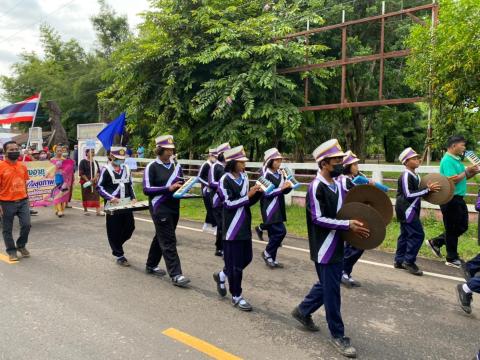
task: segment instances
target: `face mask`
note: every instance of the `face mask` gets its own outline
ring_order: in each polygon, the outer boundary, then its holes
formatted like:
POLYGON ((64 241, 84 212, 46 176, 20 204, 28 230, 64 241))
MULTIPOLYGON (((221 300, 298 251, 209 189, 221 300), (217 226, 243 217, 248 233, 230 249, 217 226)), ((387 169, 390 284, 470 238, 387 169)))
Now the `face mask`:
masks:
POLYGON ((113 164, 117 166, 121 166, 124 162, 124 160, 116 159, 114 161, 113 159, 113 164))
POLYGON ((47 155, 45 154, 43 154, 39 156, 40 161, 41 160, 43 160, 47 159, 47 155))
POLYGON ((12 161, 18 160, 19 156, 20 156, 20 152, 18 151, 11 151, 13 152, 8 152, 7 155, 8 159, 12 161))
POLYGON ((70 154, 66 153, 62 153, 63 158, 64 157, 66 157, 70 154))
POLYGON ((333 166, 333 170, 330 172, 330 176, 333 178, 340 176, 342 173, 343 175, 344 168, 342 164, 337 164, 333 166))

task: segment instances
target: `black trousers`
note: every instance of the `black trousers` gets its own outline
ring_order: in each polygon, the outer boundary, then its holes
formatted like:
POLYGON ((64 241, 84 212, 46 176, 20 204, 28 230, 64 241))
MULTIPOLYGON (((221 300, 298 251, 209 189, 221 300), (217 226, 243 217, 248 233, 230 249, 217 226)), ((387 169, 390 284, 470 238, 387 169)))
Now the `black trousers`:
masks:
POLYGON ((179 220, 179 214, 163 215, 152 215, 152 219, 154 223, 156 232, 151 244, 147 259, 146 266, 154 268, 160 263, 162 256, 163 256, 169 276, 174 277, 182 274, 181 265, 177 250, 177 243, 175 231, 179 220))
POLYGON ((251 240, 225 240, 223 245, 224 249, 224 261, 225 265, 223 270, 227 277, 228 278, 229 290, 232 296, 237 297, 242 295, 242 288, 243 270, 249 265, 253 258, 252 241, 251 240))
POLYGON ((216 227, 217 223, 213 213, 213 211, 210 194, 206 193, 201 195, 203 195, 203 200, 206 211, 205 223, 210 224, 214 227, 216 227))
POLYGON ((215 220, 217 224, 217 228, 216 239, 215 244, 216 250, 223 250, 223 240, 222 242, 223 234, 223 222, 222 207, 217 207, 219 208, 213 208, 213 213, 215 220))
POLYGON ((459 257, 457 249, 458 247, 458 238, 468 230, 468 211, 467 206, 462 196, 455 195, 449 203, 441 206, 445 231, 444 233, 432 239, 435 246, 439 247, 446 246, 447 254, 446 258, 448 262, 458 259, 459 257))
POLYGON ((108 240, 114 256, 119 257, 124 255, 123 245, 126 241, 130 239, 135 229, 135 223, 132 211, 127 213, 112 215, 106 215, 106 224, 108 240))

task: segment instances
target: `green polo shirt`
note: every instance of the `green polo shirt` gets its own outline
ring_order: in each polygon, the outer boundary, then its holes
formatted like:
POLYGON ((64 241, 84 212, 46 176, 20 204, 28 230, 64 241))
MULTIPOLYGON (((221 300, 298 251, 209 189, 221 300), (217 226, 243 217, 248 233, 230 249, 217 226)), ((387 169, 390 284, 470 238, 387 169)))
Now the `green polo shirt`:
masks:
MULTIPOLYGON (((465 171, 465 167, 462 162, 460 157, 451 154, 447 152, 443 157, 440 163, 440 174, 449 177, 459 175, 465 171)), ((455 185, 455 190, 454 195, 465 196, 467 192, 467 180, 465 176, 460 182, 455 185)))

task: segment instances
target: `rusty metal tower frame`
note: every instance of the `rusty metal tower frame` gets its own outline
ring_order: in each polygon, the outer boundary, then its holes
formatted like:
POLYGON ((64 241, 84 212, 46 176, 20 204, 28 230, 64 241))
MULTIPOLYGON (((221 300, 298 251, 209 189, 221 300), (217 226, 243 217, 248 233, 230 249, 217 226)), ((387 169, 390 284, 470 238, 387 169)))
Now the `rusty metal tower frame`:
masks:
POLYGON ((388 52, 384 52, 385 46, 384 42, 385 26, 386 19, 404 15, 408 16, 418 23, 425 25, 424 21, 413 14, 421 11, 430 10, 432 14, 432 24, 436 24, 438 20, 438 3, 434 3, 411 8, 389 13, 385 13, 385 7, 383 2, 381 15, 373 16, 351 21, 345 21, 345 13, 344 11, 342 23, 311 29, 307 25, 307 30, 291 34, 275 39, 277 41, 288 41, 300 37, 305 37, 305 43, 309 45, 309 37, 314 34, 336 29, 342 29, 341 59, 320 63, 312 64, 276 70, 280 74, 286 74, 306 72, 314 69, 340 67, 342 68, 341 83, 341 102, 336 104, 314 105, 309 105, 309 81, 308 77, 304 79, 305 92, 304 99, 304 106, 299 108, 300 111, 314 111, 351 108, 392 105, 421 102, 425 101, 426 97, 421 97, 390 99, 384 99, 384 89, 383 85, 385 60, 394 58, 407 57, 410 53, 409 49, 388 52), (374 61, 380 61, 380 70, 378 96, 378 100, 355 102, 349 102, 346 96, 347 65, 374 61), (380 53, 364 56, 348 57, 347 52, 347 30, 349 26, 360 24, 381 21, 380 40, 380 53))

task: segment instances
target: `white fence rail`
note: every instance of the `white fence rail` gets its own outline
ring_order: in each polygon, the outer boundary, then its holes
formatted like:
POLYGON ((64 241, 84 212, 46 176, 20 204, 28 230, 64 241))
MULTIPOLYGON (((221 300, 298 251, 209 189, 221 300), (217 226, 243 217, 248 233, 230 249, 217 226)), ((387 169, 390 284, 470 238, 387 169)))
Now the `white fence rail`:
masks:
MULTIPOLYGON (((360 164, 360 171, 370 173, 371 179, 377 182, 381 182, 388 181, 388 186, 389 184, 393 205, 395 201, 393 194, 396 190, 396 183, 397 179, 388 178, 388 173, 401 173, 405 168, 401 165, 373 164, 360 164), (394 181, 393 187, 391 185, 392 181, 394 181)), ((289 167, 295 174, 299 182, 303 185, 307 186, 314 177, 319 165, 315 163, 289 163, 285 162, 284 166, 289 167)), ((200 167, 204 162, 204 160, 186 160, 182 159, 178 161, 182 166, 186 175, 191 176, 197 175, 200 167)), ((264 165, 260 162, 247 162, 247 172, 250 177, 253 182, 259 173, 259 169, 264 165)), ((439 173, 439 166, 420 166, 417 171, 420 175, 432 173, 439 173)), ((287 204, 292 204, 295 198, 304 198, 307 192, 301 191, 292 191, 286 198, 287 204)), ((150 159, 134 158, 137 162, 139 172, 143 172, 143 168, 154 159, 150 159)), ((423 202, 421 207, 432 209, 439 209, 438 206, 423 202)), ((105 157, 96 157, 100 164, 106 164, 107 158, 105 157)), ((469 211, 474 212, 474 206, 469 204, 469 211)), ((140 177, 135 177, 135 181, 141 182, 140 177)), ((476 196, 476 193, 470 193, 466 196, 476 196)), ((471 185, 477 185, 476 181, 468 184, 471 185)))

